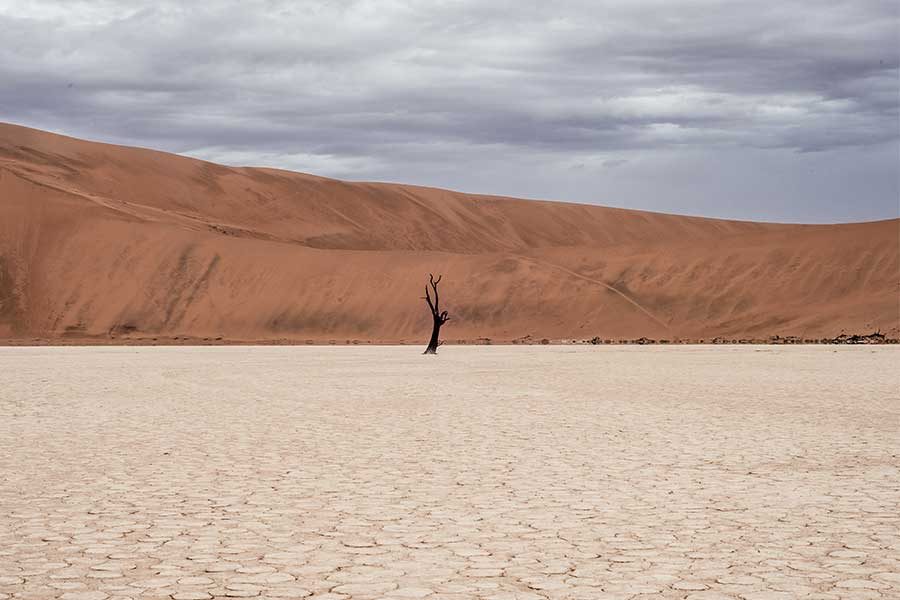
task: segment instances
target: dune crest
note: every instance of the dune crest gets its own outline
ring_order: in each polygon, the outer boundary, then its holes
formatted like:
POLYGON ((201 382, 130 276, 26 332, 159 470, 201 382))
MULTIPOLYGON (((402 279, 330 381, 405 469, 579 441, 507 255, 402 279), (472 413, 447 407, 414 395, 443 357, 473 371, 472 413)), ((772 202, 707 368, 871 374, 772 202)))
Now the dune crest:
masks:
POLYGON ((442 300, 454 318, 442 334, 450 341, 537 339, 661 339, 764 338, 775 335, 815 338, 879 330, 893 337, 900 335, 900 220, 838 225, 787 225, 706 219, 584 205, 482 196, 399 184, 353 183, 266 168, 233 168, 161 152, 85 141, 0 123, 0 340, 46 339, 125 342, 129 340, 312 341, 427 341, 432 319, 420 297, 428 272, 443 273, 442 300))

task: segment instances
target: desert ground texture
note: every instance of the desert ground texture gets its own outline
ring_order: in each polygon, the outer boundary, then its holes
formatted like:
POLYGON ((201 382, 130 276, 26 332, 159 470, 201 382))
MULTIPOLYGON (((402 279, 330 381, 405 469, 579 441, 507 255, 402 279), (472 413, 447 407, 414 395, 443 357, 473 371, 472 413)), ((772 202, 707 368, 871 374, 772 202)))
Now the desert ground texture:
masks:
POLYGON ((506 600, 664 598, 770 600, 900 598, 900 349, 889 347, 443 347, 438 357, 423 357, 412 347, 188 347, 0 348, 0 600, 60 598, 64 600, 258 598, 506 600))

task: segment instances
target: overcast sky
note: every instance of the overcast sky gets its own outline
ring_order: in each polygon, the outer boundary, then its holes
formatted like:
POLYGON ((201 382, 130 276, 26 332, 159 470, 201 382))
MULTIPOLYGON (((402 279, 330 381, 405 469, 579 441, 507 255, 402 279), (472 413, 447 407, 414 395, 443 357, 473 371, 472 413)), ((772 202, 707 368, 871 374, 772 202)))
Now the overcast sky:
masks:
POLYGON ((704 0, 431 0, 229 1, 179 2, 128 0, 0 1, 0 120, 92 139, 157 148, 229 164, 271 166, 348 179, 394 181, 513 196, 576 201, 678 213, 761 220, 825 222, 887 218, 900 216, 900 45, 900 4, 895 0, 722 1, 704 0))

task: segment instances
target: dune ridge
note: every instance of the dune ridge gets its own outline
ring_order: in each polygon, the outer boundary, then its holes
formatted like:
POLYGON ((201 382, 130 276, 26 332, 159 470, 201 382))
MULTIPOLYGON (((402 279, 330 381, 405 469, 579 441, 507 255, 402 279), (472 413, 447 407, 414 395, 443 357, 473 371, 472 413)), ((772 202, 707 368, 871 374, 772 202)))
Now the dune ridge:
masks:
POLYGON ((428 272, 443 273, 442 298, 453 319, 444 330, 447 340, 633 339, 708 340, 718 337, 763 339, 774 335, 818 338, 879 330, 891 337, 900 337, 900 220, 834 225, 794 225, 708 219, 576 204, 513 199, 397 184, 348 182, 267 168, 228 167, 162 152, 85 141, 8 124, 0 124, 0 339, 99 342, 159 341, 414 342, 428 338, 430 317, 420 295, 428 272))

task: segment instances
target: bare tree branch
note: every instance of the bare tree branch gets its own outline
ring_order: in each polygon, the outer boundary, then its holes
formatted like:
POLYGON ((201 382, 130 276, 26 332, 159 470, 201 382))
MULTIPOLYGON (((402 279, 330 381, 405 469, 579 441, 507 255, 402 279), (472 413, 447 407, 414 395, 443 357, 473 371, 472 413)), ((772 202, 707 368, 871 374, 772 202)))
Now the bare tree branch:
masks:
POLYGON ((434 301, 432 310, 435 316, 437 316, 439 309, 439 297, 438 290, 437 286, 443 276, 441 275, 438 276, 437 280, 435 280, 433 274, 429 273, 429 281, 434 293, 434 301))
POLYGON ((425 289, 426 296, 422 298, 425 299, 433 315, 437 315, 437 309, 435 305, 432 301, 429 294, 428 286, 426 284, 425 289))

